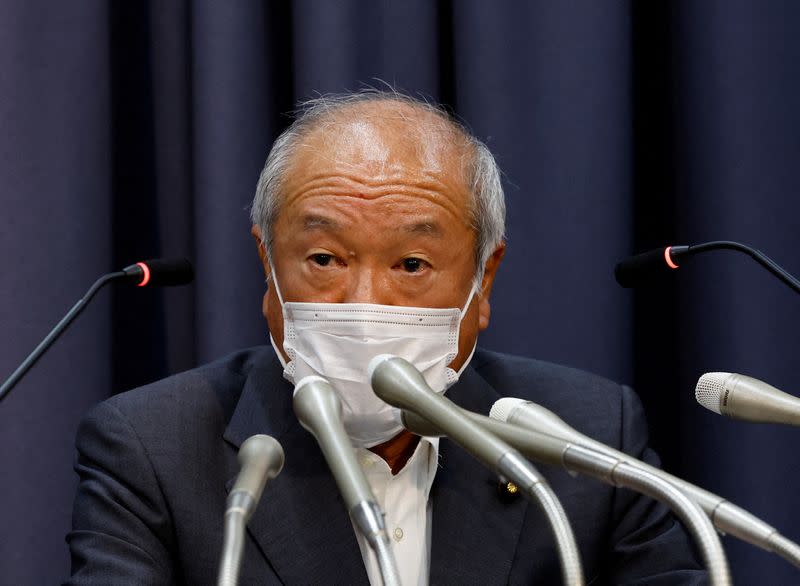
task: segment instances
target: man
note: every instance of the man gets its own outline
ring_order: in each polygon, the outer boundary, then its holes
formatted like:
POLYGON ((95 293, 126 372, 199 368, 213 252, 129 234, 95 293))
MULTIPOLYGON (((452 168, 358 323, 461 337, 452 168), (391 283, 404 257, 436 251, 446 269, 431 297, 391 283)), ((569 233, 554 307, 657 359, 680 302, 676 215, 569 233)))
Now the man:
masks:
MULTIPOLYGON (((447 439, 420 438, 398 428, 397 413, 369 392, 365 367, 371 357, 389 349, 417 364, 435 389, 469 410, 485 413, 500 396, 519 396, 539 402, 594 438, 651 461, 640 403, 630 390, 580 371, 474 349, 479 331, 489 326, 491 286, 503 255, 504 204, 498 169, 487 148, 439 109, 396 94, 366 93, 318 100, 276 141, 263 170, 253 207, 253 232, 269 285, 262 304, 273 346, 242 351, 218 362, 112 398, 86 416, 78 433, 76 468, 81 478, 69 541, 73 562, 72 583, 201 584, 214 582, 220 551, 225 497, 237 473, 237 447, 253 433, 268 433, 281 443, 287 456, 283 472, 267 487, 248 529, 241 584, 381 583, 373 557, 355 533, 314 437, 301 428, 292 411, 292 384, 306 374, 319 373, 331 380, 344 405, 344 422, 378 500, 384 508, 404 584, 451 584, 560 583, 560 568, 550 529, 537 507, 498 488, 497 480, 447 439)), ((692 584, 706 581, 683 529, 663 507, 644 497, 555 471, 544 471, 573 524, 587 580, 593 583, 692 584)))

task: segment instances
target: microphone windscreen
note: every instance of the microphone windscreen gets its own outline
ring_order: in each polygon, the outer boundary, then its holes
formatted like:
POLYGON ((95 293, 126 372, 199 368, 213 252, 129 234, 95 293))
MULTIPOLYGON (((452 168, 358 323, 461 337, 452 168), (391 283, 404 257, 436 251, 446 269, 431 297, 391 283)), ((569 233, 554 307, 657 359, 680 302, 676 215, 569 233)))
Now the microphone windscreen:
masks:
POLYGON ((526 400, 510 397, 505 397, 496 401, 491 408, 489 416, 493 419, 505 422, 507 422, 511 412, 521 404, 528 402, 526 400))
POLYGON ((698 403, 704 407, 718 414, 721 414, 720 400, 725 390, 725 382, 731 373, 723 372, 713 372, 702 375, 698 380, 695 391, 695 396, 698 403))
POLYGON ((178 286, 187 284, 193 281, 194 275, 194 271, 191 263, 186 259, 165 259, 150 259, 131 266, 137 266, 141 268, 143 272, 141 280, 138 284, 140 286, 178 286))

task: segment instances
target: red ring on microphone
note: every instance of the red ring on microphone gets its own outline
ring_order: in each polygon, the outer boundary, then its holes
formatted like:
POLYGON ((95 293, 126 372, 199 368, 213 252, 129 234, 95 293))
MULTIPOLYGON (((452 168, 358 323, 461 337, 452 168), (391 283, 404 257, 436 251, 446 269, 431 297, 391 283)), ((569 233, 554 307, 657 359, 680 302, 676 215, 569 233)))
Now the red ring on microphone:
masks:
POLYGON ((143 277, 141 282, 136 285, 140 287, 146 286, 149 282, 151 277, 150 269, 144 262, 139 262, 135 264, 142 268, 143 273, 143 277))
POLYGON ((671 246, 665 248, 664 253, 665 260, 668 266, 672 269, 678 269, 679 267, 680 266, 675 263, 674 263, 671 257, 671 252, 670 252, 672 247, 671 246))

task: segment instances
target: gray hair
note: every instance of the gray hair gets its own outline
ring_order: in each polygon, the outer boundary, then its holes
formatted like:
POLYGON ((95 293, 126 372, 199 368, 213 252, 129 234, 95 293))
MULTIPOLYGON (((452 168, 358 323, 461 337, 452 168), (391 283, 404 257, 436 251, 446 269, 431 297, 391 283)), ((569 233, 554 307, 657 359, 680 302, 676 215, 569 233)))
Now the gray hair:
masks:
POLYGON ((354 105, 369 102, 395 102, 438 117, 470 147, 470 159, 465 166, 472 197, 470 208, 471 222, 477 234, 475 256, 477 268, 476 283, 479 287, 486 261, 503 240, 505 231, 505 202, 499 169, 493 156, 485 144, 476 137, 462 124, 441 107, 394 91, 382 91, 370 89, 359 92, 335 95, 326 95, 300 103, 294 122, 274 141, 259 179, 251 210, 251 221, 260 228, 264 244, 270 254, 274 240, 272 229, 280 208, 280 192, 286 171, 290 165, 292 157, 306 135, 330 118, 354 105))

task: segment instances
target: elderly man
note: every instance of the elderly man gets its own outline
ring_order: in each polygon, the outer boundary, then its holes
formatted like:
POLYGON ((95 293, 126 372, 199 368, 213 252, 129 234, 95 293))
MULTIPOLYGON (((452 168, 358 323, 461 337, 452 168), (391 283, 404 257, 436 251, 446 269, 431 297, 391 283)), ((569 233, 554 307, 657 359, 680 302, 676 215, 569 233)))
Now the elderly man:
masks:
MULTIPOLYGON (((453 584, 560 583, 559 561, 547 523, 536 506, 499 489, 496 478, 446 439, 420 438, 401 429, 396 411, 371 394, 365 371, 370 358, 385 351, 404 356, 420 368, 434 388, 469 410, 485 413, 500 396, 526 397, 554 410, 574 426, 604 442, 652 462, 641 406, 631 390, 577 370, 475 349, 478 333, 490 324, 490 290, 504 251, 504 202, 496 163, 486 147, 440 109, 403 96, 376 92, 316 100, 274 144, 259 182, 252 211, 254 236, 269 285, 262 304, 273 346, 249 349, 203 367, 112 398, 88 413, 78 433, 76 467, 81 479, 75 503, 73 531, 69 534, 74 584, 207 584, 216 578, 226 494, 237 473, 236 449, 251 434, 267 433, 279 440, 287 454, 284 470, 267 488, 249 526, 241 582, 247 584, 381 583, 373 555, 355 533, 315 439, 300 426, 292 411, 292 383, 310 373, 327 377, 343 401, 345 426, 386 518, 404 584, 453 584)), ((642 496, 553 470, 544 470, 573 524, 587 579, 593 583, 694 584, 706 581, 683 529, 663 507, 642 496)))

